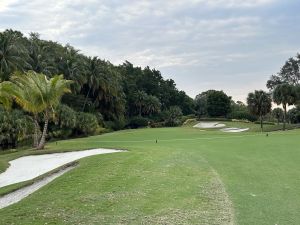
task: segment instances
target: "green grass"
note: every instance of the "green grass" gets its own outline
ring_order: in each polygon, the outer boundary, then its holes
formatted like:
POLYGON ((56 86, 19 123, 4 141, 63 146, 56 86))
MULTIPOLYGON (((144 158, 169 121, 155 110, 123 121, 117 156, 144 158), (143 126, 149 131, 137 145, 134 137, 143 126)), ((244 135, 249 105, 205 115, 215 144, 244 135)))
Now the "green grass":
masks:
MULTIPOLYGON (((0 210, 0 224, 158 224, 228 224, 232 219, 233 211, 235 224, 300 224, 300 196, 298 192, 300 185, 300 169, 299 130, 270 133, 268 137, 264 134, 254 132, 259 125, 251 124, 252 131, 243 133, 224 133, 215 130, 205 131, 189 127, 130 130, 85 138, 50 143, 45 152, 78 150, 101 147, 127 149, 128 152, 94 156, 80 160, 77 168, 60 177, 27 198, 16 204, 0 210)), ((4 170, 7 166, 7 161, 25 154, 32 154, 32 150, 0 154, 0 170, 4 170)), ((240 127, 244 124, 233 123, 234 127, 240 127)))

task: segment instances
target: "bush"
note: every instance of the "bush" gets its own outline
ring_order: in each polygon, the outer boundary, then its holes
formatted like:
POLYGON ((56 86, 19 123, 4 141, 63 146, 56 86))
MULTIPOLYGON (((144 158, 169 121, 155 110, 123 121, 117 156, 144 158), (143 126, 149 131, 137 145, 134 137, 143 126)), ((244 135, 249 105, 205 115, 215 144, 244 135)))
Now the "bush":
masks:
POLYGON ((66 105, 62 104, 60 105, 59 105, 56 111, 57 117, 58 126, 61 128, 68 128, 72 129, 76 127, 76 123, 77 119, 76 116, 76 112, 71 108, 66 105))
POLYGON ((247 120, 253 122, 257 120, 257 117, 253 115, 246 111, 238 111, 234 112, 230 113, 231 114, 227 117, 232 119, 247 120))
POLYGON ((13 147, 13 148, 17 147, 19 143, 24 142, 31 142, 32 140, 33 127, 33 123, 32 119, 21 111, 19 110, 13 110, 9 112, 5 111, 4 109, 0 108, 0 149, 5 149, 13 147))
POLYGON ((167 126, 171 126, 171 127, 180 125, 181 123, 182 112, 180 108, 177 106, 171 106, 168 110, 164 112, 165 124, 167 126))
POLYGON ((104 120, 103 115, 99 112, 97 113, 96 114, 97 120, 99 125, 102 126, 104 126, 104 120))
POLYGON ((99 127, 96 116, 92 114, 89 113, 77 112, 77 118, 76 131, 78 134, 89 135, 95 134, 95 131, 96 133, 98 127, 99 127))
POLYGON ((139 116, 131 118, 128 124, 127 125, 128 128, 135 128, 144 127, 148 126, 149 120, 146 118, 139 116))
MULTIPOLYGON (((275 122, 263 121, 263 124, 266 125, 276 125, 276 123, 275 122)), ((253 123, 257 124, 260 124, 260 121, 256 121, 253 123)))
POLYGON ((124 128, 126 124, 125 120, 122 118, 114 121, 105 121, 104 124, 105 128, 109 129, 110 130, 120 130, 124 128))

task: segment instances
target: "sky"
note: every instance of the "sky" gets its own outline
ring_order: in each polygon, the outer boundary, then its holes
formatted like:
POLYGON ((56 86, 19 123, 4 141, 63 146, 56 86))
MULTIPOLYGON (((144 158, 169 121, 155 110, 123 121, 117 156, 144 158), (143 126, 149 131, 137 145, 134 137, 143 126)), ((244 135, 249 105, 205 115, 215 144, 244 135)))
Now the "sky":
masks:
POLYGON ((257 89, 266 89, 265 85, 270 75, 277 73, 288 58, 296 55, 300 50, 300 13, 300 0, 130 0, 0 0, 0 31, 10 28, 24 33, 35 32, 40 33, 42 39, 52 40, 65 44, 69 43, 85 54, 108 60, 115 64, 120 64, 127 60, 135 65, 144 67, 148 65, 161 71, 164 78, 171 78, 176 82, 178 89, 183 90, 190 96, 194 98, 197 94, 210 89, 223 90, 235 100, 245 101, 248 93, 257 89))

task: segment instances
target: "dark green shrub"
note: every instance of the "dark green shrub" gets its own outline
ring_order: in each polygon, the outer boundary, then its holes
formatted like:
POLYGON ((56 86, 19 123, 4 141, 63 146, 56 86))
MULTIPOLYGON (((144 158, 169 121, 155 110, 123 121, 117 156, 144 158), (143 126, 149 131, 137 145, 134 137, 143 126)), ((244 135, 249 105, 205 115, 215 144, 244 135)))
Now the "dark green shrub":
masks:
MULTIPOLYGON (((77 123, 76 113, 73 109, 66 105, 62 104, 61 104, 56 108, 55 113, 55 115, 53 119, 49 124, 48 140, 49 139, 51 139, 56 138, 54 139, 64 138, 64 139, 69 137, 72 136, 72 135, 77 123)), ((40 119, 43 120, 43 118, 40 119)))
POLYGON ((31 142, 33 130, 33 123, 32 119, 21 111, 19 110, 13 110, 9 112, 5 111, 4 109, 0 108, 0 149, 4 149, 17 147, 19 143, 24 142, 31 142))
POLYGON ((149 126, 148 125, 149 120, 146 118, 139 116, 131 118, 128 124, 127 125, 128 128, 136 128, 149 126))
MULTIPOLYGON (((274 122, 267 121, 263 121, 263 124, 266 125, 276 125, 276 123, 274 122)), ((260 121, 256 121, 253 123, 257 124, 260 124, 260 121)))
POLYGON ((58 126, 61 128, 68 128, 72 129, 76 127, 76 112, 71 108, 66 105, 62 104, 58 106, 56 111, 57 117, 58 126))
POLYGON ((104 120, 103 115, 99 112, 95 114, 99 125, 102 126, 104 126, 104 120))
POLYGON ((120 130, 124 128, 126 124, 125 120, 122 118, 114 121, 105 121, 104 124, 105 128, 109 129, 110 130, 120 130))
POLYGON ((231 119, 247 120, 253 122, 257 120, 257 116, 252 115, 250 112, 244 111, 237 111, 230 113, 231 114, 227 117, 231 119))
POLYGON ((89 113, 77 112, 76 116, 77 118, 76 128, 76 132, 77 134, 90 135, 95 134, 96 131, 99 126, 95 115, 89 113))
POLYGON ((165 111, 164 114, 165 125, 167 126, 171 126, 171 127, 180 125, 181 123, 182 112, 180 108, 181 107, 176 106, 172 106, 168 109, 170 110, 165 111))

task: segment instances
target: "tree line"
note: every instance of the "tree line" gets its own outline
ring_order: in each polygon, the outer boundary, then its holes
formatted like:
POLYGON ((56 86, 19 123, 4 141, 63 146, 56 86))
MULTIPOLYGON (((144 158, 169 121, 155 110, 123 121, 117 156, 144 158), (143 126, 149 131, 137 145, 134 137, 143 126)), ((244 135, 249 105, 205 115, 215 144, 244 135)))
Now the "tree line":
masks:
MULTIPOLYGON (((36 109, 37 113, 24 109, 23 105, 14 98, 11 109, 11 113, 7 113, 3 106, 0 110, 0 116, 3 120, 18 114, 20 118, 23 114, 22 124, 27 126, 21 126, 17 122, 1 124, 0 137, 0 145, 14 145, 22 140, 28 139, 31 127, 27 120, 32 120, 35 127, 42 127, 47 119, 49 123, 47 138, 66 138, 70 136, 87 135, 103 131, 102 127, 112 130, 117 130, 126 127, 135 127, 144 126, 151 122, 152 126, 177 125, 179 116, 194 113, 194 101, 183 91, 178 90, 173 79, 164 79, 159 71, 149 67, 141 68, 127 61, 120 65, 114 65, 108 61, 95 57, 86 56, 69 44, 63 45, 53 41, 42 40, 38 33, 30 33, 28 37, 18 31, 6 30, 0 33, 0 83, 15 81, 23 76, 27 77, 43 75, 48 81, 62 74, 64 79, 70 81, 70 91, 61 96, 60 103, 55 106, 55 115, 45 116, 45 111, 41 112, 36 109), (19 134, 11 136, 12 131, 19 134), (174 114, 178 116, 170 121, 174 114)), ((4 88, 0 93, 0 101, 5 104, 4 88)))
POLYGON ((263 129, 263 120, 282 122, 285 130, 287 121, 295 123, 300 122, 299 89, 299 76, 300 55, 289 59, 287 61, 277 74, 271 76, 267 82, 268 92, 257 90, 248 94, 247 103, 235 101, 223 91, 217 90, 208 90, 200 93, 193 99, 184 92, 177 89, 175 82, 171 79, 164 79, 159 71, 149 67, 141 68, 127 61, 120 65, 115 65, 108 61, 95 57, 86 56, 69 44, 63 45, 53 41, 42 40, 38 33, 30 33, 28 37, 24 36, 20 31, 6 30, 0 33, 0 148, 15 147, 20 143, 31 143, 37 148, 43 148, 46 139, 59 139, 77 136, 97 134, 111 130, 117 130, 125 128, 176 126, 182 124, 186 119, 198 117, 202 119, 209 118, 217 118, 236 119, 259 122, 263 129), (278 108, 272 110, 272 102, 282 106, 283 110, 278 108), (295 105, 296 107, 288 111, 288 105, 295 105))

